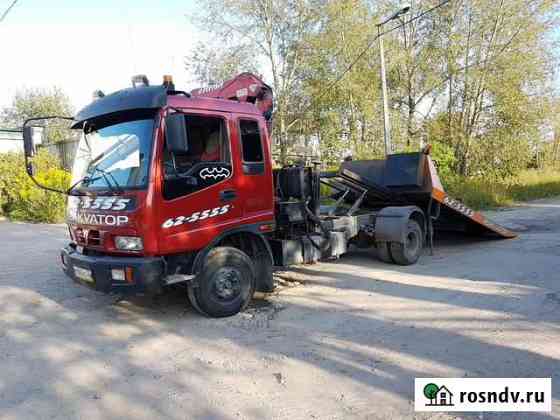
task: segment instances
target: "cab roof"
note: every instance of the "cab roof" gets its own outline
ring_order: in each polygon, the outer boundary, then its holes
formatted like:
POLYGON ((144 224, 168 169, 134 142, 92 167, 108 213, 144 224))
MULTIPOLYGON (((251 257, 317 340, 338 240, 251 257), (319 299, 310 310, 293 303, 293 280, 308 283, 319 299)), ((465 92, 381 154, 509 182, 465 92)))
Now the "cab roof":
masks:
POLYGON ((105 96, 94 101, 79 111, 74 118, 73 128, 80 128, 85 121, 99 117, 119 112, 146 109, 158 109, 168 106, 183 109, 205 110, 260 115, 259 111, 253 104, 221 99, 192 96, 184 92, 170 91, 164 86, 146 86, 120 90, 105 96))

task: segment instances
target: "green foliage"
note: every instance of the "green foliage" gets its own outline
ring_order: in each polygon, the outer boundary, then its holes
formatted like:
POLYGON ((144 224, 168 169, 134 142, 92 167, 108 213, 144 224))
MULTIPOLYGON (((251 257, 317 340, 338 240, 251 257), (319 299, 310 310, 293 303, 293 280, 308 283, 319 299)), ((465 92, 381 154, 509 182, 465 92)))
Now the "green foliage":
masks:
MULTIPOLYGON (((73 116, 73 108, 68 97, 57 87, 49 89, 26 89, 18 91, 13 99, 12 106, 5 109, 0 113, 0 122, 7 127, 17 128, 22 126, 26 119, 39 117, 54 116, 69 117, 73 116)), ((67 122, 59 120, 52 120, 45 128, 43 135, 43 141, 51 143, 54 143, 66 140, 68 135, 67 122)))
POLYGON ((508 179, 514 177, 522 171, 527 168, 532 156, 530 144, 527 139, 500 133, 494 135, 489 135, 482 141, 475 142, 472 147, 472 155, 470 156, 468 173, 474 175, 483 176, 487 179, 497 180, 508 179))
POLYGON ((511 205, 515 203, 536 199, 551 197, 560 195, 560 171, 550 170, 539 171, 535 170, 524 170, 515 177, 508 180, 495 180, 479 177, 454 177, 444 178, 443 182, 446 190, 452 197, 459 199, 469 206, 475 209, 485 209, 511 205))
MULTIPOLYGON (((26 174, 23 154, 10 152, 2 155, 0 162, 0 212, 13 219, 35 222, 55 223, 63 221, 65 208, 65 197, 59 194, 45 191, 37 187, 26 174)), ((34 161, 37 169, 37 179, 44 185, 60 189, 68 188, 70 181, 70 174, 60 168, 56 158, 44 150, 40 150, 34 161)))
POLYGON ((457 161, 455 156, 451 147, 443 143, 438 142, 430 143, 432 147, 430 155, 436 166, 440 178, 444 179, 448 179, 453 176, 455 169, 457 161))
MULTIPOLYGON (((560 17, 559 0, 536 0, 528 3, 524 0, 474 0, 466 2, 451 2, 402 27, 383 35, 387 73, 392 141, 396 152, 418 150, 422 139, 441 145, 443 155, 438 157, 440 170, 468 176, 484 176, 495 180, 513 177, 531 164, 536 151, 542 150, 544 136, 553 131, 560 132, 560 98, 551 90, 555 62, 553 42, 560 17)), ((339 163, 349 153, 359 159, 376 158, 383 156, 383 115, 381 100, 380 62, 376 23, 396 10, 401 5, 394 0, 367 1, 363 0, 315 1, 205 0, 196 20, 226 51, 222 57, 212 45, 195 50, 192 61, 196 61, 194 72, 204 81, 237 71, 243 63, 265 64, 275 92, 274 145, 284 155, 318 143, 319 150, 306 150, 310 155, 320 152, 322 161, 331 164, 339 163), (239 60, 238 54, 250 55, 247 59, 239 60), (235 45, 248 47, 236 50, 235 45)), ((430 5, 413 2, 409 17, 420 14, 430 5)), ((386 24, 382 29, 397 28, 398 20, 386 24)), ((559 146, 553 150, 556 161, 560 159, 559 146)))
POLYGON ((232 54, 224 53, 225 60, 221 63, 216 63, 216 57, 211 48, 198 49, 198 58, 209 64, 194 69, 198 78, 209 79, 215 75, 228 74, 235 68, 247 64, 265 69, 271 76, 269 83, 273 86, 275 99, 273 136, 280 153, 280 161, 285 162, 295 136, 288 138, 291 123, 307 99, 302 96, 301 83, 302 74, 306 71, 304 60, 307 54, 305 36, 317 26, 318 11, 323 5, 322 1, 312 0, 293 1, 289 0, 204 0, 199 2, 198 12, 194 15, 192 21, 202 32, 206 32, 210 41, 216 44, 218 48, 229 48, 232 54), (248 63, 240 62, 240 58, 246 57, 248 63))

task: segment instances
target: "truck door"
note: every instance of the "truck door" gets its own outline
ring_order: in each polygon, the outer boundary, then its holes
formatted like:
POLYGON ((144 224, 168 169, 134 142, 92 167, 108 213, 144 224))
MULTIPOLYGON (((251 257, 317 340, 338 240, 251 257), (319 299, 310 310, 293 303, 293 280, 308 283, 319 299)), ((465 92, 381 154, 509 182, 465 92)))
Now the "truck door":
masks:
POLYGON ((162 253, 179 253, 203 248, 222 232, 235 226, 243 216, 243 208, 237 187, 240 174, 235 169, 232 158, 232 144, 228 126, 229 114, 223 114, 198 112, 185 114, 189 151, 180 155, 167 153, 164 140, 161 162, 163 169, 161 192, 161 207, 158 212, 161 231, 159 238, 159 248, 162 253))
POLYGON ((273 187, 270 149, 266 141, 266 129, 263 123, 253 118, 243 116, 238 118, 237 124, 239 141, 241 152, 241 167, 242 177, 239 181, 242 186, 243 204, 243 216, 246 223, 273 220, 273 187))

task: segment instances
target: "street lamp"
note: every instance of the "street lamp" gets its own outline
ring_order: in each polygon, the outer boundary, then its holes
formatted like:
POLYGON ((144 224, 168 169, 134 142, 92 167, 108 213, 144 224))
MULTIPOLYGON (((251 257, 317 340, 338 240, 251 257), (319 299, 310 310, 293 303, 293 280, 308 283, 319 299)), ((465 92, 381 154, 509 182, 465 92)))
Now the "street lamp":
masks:
POLYGON ((382 33, 382 26, 391 21, 398 18, 403 14, 407 13, 410 9, 410 5, 407 4, 384 20, 377 24, 380 58, 380 69, 382 85, 382 99, 383 105, 384 127, 385 156, 392 154, 391 131, 391 126, 388 108, 388 101, 386 77, 384 51, 382 33))

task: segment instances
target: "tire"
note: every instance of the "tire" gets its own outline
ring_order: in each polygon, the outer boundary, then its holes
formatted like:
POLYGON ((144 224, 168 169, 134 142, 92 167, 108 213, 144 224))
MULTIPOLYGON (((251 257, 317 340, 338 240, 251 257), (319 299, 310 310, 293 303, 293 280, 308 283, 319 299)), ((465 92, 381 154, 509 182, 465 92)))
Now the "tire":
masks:
POLYGON ((198 304, 198 302, 195 293, 195 289, 196 289, 192 283, 193 282, 188 282, 187 287, 188 298, 190 302, 193 307, 198 313, 208 317, 210 316, 202 310, 198 304))
POLYGON ((195 285, 189 287, 189 299, 196 310, 203 315, 216 318, 232 316, 245 309, 251 300, 255 290, 255 270, 251 259, 239 249, 230 247, 218 247, 211 250, 205 259, 204 264, 196 278, 195 285))
POLYGON ((376 245, 378 257, 381 261, 391 264, 394 263, 389 249, 390 245, 388 242, 377 242, 376 245))
POLYGON ((403 266, 415 264, 418 260, 421 254, 423 246, 423 236, 421 226, 414 220, 409 220, 407 226, 407 230, 405 238, 405 243, 391 242, 389 248, 392 259, 395 263, 403 266))
POLYGON ((270 256, 267 252, 260 252, 254 259, 255 263, 256 285, 256 290, 260 292, 269 293, 274 291, 273 269, 272 266, 270 256))

